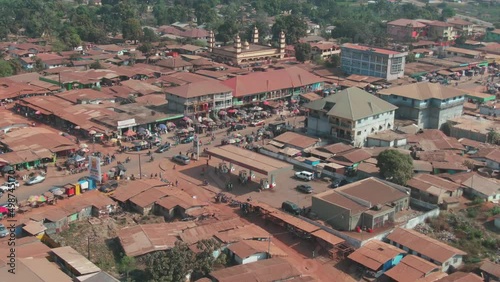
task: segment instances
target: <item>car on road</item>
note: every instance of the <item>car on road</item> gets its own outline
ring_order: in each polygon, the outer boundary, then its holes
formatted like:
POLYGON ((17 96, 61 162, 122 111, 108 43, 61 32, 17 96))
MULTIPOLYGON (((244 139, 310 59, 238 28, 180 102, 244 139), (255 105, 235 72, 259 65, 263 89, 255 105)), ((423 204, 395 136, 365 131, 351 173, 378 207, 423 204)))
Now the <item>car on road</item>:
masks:
POLYGON ((194 140, 194 136, 189 136, 185 138, 180 141, 181 144, 185 144, 190 143, 194 140))
POLYGON ((8 193, 9 191, 13 191, 9 189, 12 189, 8 186, 0 186, 0 193, 8 193))
POLYGON ((182 155, 176 155, 172 157, 172 160, 181 164, 186 165, 190 163, 190 158, 188 156, 182 155))
POLYGON ((18 188, 20 185, 20 183, 16 180, 14 181, 6 182, 1 186, 9 186, 9 184, 12 185, 13 183, 14 187, 14 188, 18 188))
POLYGON ((305 193, 310 194, 313 192, 313 188, 309 185, 301 184, 302 185, 297 185, 296 189, 301 192, 305 193))
POLYGON ((337 188, 345 185, 349 183, 346 179, 335 178, 335 180, 334 178, 329 186, 331 188, 337 188))
POLYGON ((261 126, 265 125, 265 122, 261 120, 255 120, 257 121, 253 121, 250 125, 254 127, 261 126))
POLYGON ((162 145, 157 149, 154 151, 157 153, 162 153, 169 150, 171 148, 171 144, 170 143, 166 143, 162 145))
POLYGON ((3 238, 9 235, 10 232, 9 231, 3 224, 0 224, 0 238, 3 238))
POLYGON ((243 124, 235 124, 234 126, 234 130, 239 130, 246 129, 247 126, 243 124))
POLYGON ((27 180, 25 184, 28 185, 32 185, 40 183, 44 181, 45 180, 45 176, 41 175, 37 175, 33 177, 31 177, 31 178, 27 180))
POLYGON ((302 180, 309 181, 313 179, 313 173, 306 171, 295 172, 295 177, 302 180))

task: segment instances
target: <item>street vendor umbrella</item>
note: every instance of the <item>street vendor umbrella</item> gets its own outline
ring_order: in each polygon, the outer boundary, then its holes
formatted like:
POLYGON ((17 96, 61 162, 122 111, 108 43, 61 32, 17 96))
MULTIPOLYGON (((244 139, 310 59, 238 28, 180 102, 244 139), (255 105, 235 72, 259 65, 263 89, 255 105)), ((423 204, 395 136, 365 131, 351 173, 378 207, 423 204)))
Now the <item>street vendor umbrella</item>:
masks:
POLYGON ((3 166, 1 170, 1 172, 6 173, 10 171, 13 171, 14 169, 12 166, 8 165, 4 166, 3 166))
POLYGON ((82 149, 87 148, 88 148, 88 145, 84 143, 82 143, 82 145, 81 143, 79 147, 82 149))
POLYGON ((168 127, 164 124, 159 124, 158 128, 162 130, 168 129, 166 128, 168 127))
POLYGON ((97 133, 95 130, 92 130, 88 132, 90 133, 88 134, 93 135, 97 133))
POLYGON ((34 202, 38 201, 39 196, 35 195, 33 195, 28 198, 28 202, 34 202))
POLYGON ((9 213, 9 209, 3 206, 0 206, 0 214, 7 214, 9 213))
POLYGON ((118 163, 117 168, 122 171, 126 171, 127 170, 123 164, 119 164, 118 163))
POLYGON ((188 117, 184 117, 183 120, 188 123, 192 123, 193 121, 188 117))
POLYGON ((53 187, 55 188, 50 189, 50 192, 54 194, 55 196, 59 196, 64 194, 65 191, 61 188, 57 187, 53 187))
POLYGON ((133 130, 129 129, 130 130, 126 131, 124 135, 128 137, 135 136, 136 134, 133 130))
POLYGON ((188 127, 187 130, 190 131, 194 131, 196 130, 192 127, 188 127))
POLYGON ((182 129, 178 132, 183 133, 187 133, 190 131, 187 129, 182 129))
POLYGON ((35 113, 36 115, 40 115, 41 113, 41 111, 36 111, 35 113))
POLYGON ((41 195, 40 195, 37 200, 37 202, 46 202, 47 200, 45 196, 41 195))
POLYGON ((226 112, 231 113, 236 113, 239 111, 235 109, 231 109, 226 112))
POLYGON ((167 125, 167 127, 174 127, 175 129, 176 125, 172 122, 168 122, 167 125))
POLYGON ((146 132, 146 129, 142 127, 139 127, 137 130, 138 133, 141 133, 146 132))
POLYGON ((219 113, 219 115, 227 115, 227 112, 226 111, 222 111, 222 109, 219 113))

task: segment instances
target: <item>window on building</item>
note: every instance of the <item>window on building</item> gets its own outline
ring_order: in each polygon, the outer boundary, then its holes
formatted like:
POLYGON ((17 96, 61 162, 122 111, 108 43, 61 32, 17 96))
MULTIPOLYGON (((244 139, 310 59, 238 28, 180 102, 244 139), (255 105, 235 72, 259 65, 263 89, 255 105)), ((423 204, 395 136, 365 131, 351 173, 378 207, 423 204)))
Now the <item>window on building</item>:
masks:
POLYGON ((362 132, 361 131, 357 131, 357 134, 358 136, 361 135, 362 132))
POLYGON ((401 98, 404 100, 402 101, 406 101, 409 100, 405 97, 401 98))
POLYGON ((458 261, 458 259, 456 256, 453 260, 453 262, 455 265, 458 261))
POLYGON ((391 70, 390 69, 391 74, 396 74, 402 71, 403 66, 403 58, 401 57, 397 58, 394 58, 392 59, 391 70))

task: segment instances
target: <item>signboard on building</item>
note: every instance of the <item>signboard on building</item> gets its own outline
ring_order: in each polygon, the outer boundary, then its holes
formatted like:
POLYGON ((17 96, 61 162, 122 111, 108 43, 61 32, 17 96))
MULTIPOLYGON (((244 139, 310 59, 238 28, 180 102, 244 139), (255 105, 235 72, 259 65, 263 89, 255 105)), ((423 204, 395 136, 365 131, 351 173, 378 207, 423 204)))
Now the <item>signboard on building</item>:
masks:
POLYGON ((101 165, 101 161, 99 157, 93 156, 89 156, 89 169, 90 177, 98 182, 101 182, 102 178, 101 165))
POLYGON ((118 129, 125 128, 127 128, 132 127, 137 125, 136 122, 135 118, 131 118, 133 119, 122 120, 124 121, 118 121, 117 124, 118 129))

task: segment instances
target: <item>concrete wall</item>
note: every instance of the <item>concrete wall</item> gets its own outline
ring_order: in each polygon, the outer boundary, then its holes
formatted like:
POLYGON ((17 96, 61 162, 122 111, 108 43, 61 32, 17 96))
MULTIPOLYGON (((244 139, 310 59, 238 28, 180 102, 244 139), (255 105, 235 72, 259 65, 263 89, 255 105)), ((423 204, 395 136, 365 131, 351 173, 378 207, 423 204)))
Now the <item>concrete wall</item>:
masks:
POLYGON ((391 111, 387 112, 381 114, 377 116, 373 116, 360 120, 356 121, 355 127, 353 128, 355 141, 355 146, 364 146, 367 138, 371 134, 393 128, 394 124, 395 112, 391 111))
POLYGON ((321 136, 330 136, 331 134, 331 126, 326 116, 323 118, 319 118, 308 116, 307 121, 307 133, 312 135, 321 136))
POLYGON ((235 261, 239 264, 244 264, 256 262, 262 260, 267 259, 268 256, 267 253, 263 252, 264 253, 257 253, 247 258, 242 259, 236 255, 235 257, 235 261))
POLYGON ((474 131, 472 129, 468 129, 458 128, 454 126, 451 126, 450 131, 450 136, 458 139, 463 138, 468 138, 468 139, 486 143, 487 141, 487 133, 483 133, 474 131))
MULTIPOLYGON (((336 229, 349 231, 351 228, 351 221, 350 210, 344 208, 330 203, 321 199, 316 197, 312 197, 312 204, 311 208, 318 216, 321 219, 328 222, 330 224, 336 229)), ((359 214, 357 218, 359 219, 359 214)))

